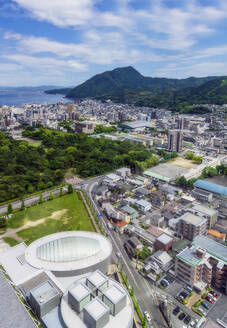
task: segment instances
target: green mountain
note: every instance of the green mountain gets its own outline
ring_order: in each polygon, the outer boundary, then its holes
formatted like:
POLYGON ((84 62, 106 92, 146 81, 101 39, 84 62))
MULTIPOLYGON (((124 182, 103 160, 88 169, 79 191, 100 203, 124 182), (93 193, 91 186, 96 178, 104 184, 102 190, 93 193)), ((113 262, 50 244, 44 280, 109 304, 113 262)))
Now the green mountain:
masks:
POLYGON ((192 77, 185 79, 176 79, 158 78, 146 77, 141 74, 136 70, 130 66, 129 67, 117 68, 111 71, 107 71, 103 73, 94 76, 83 83, 77 86, 68 92, 66 96, 70 98, 75 98, 98 97, 108 95, 117 95, 125 89, 129 89, 133 91, 150 91, 156 93, 158 93, 170 90, 176 90, 181 88, 197 86, 215 78, 215 77, 196 78, 192 77))
POLYGON ((159 107, 166 108, 177 111, 187 109, 194 111, 189 107, 194 104, 216 104, 221 105, 227 102, 227 77, 219 77, 221 78, 216 78, 202 84, 202 85, 195 87, 190 87, 177 90, 171 90, 160 93, 146 92, 136 92, 132 90, 123 90, 120 92, 113 95, 107 95, 98 98, 102 100, 109 98, 116 102, 123 103, 130 103, 134 104, 138 106, 159 107))

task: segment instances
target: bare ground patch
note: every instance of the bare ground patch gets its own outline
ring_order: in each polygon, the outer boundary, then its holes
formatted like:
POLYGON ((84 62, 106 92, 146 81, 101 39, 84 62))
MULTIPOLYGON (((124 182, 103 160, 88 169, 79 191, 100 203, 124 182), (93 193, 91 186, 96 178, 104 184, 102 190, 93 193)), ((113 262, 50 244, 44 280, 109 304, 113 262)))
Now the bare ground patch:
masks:
POLYGON ((199 165, 195 163, 191 160, 188 160, 184 158, 180 157, 178 157, 168 162, 169 165, 178 166, 186 169, 190 169, 194 168, 198 166, 199 165))

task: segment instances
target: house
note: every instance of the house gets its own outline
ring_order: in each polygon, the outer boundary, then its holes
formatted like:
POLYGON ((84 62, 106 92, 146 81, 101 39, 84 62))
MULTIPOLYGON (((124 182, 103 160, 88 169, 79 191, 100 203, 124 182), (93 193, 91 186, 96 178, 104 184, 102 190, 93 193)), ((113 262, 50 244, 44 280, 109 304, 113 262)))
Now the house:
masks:
POLYGON ((191 208, 191 211, 192 213, 207 219, 207 226, 210 230, 213 226, 217 221, 218 215, 218 211, 212 208, 199 204, 197 204, 191 208))
POLYGON ((137 239, 139 238, 132 236, 134 237, 132 237, 127 241, 133 249, 137 249, 141 251, 143 250, 143 244, 137 239))
POLYGON ((167 272, 172 266, 173 268, 173 264, 172 257, 165 251, 160 251, 160 250, 156 252, 149 258, 149 260, 153 261, 158 264, 161 270, 167 272))
POLYGON ((145 200, 141 199, 142 200, 138 200, 136 201, 136 205, 138 205, 139 209, 144 213, 148 212, 151 208, 151 204, 145 200))
POLYGON ((150 195, 151 193, 151 191, 145 188, 141 187, 142 188, 137 188, 135 192, 135 195, 138 197, 142 197, 140 198, 145 197, 146 197, 150 195))
POLYGON ((165 202, 165 198, 164 196, 160 191, 154 190, 155 191, 151 191, 150 197, 151 195, 151 200, 152 204, 159 207, 159 206, 163 206, 165 202))
POLYGON ((123 178, 129 177, 131 176, 131 172, 130 168, 121 168, 117 170, 116 169, 116 173, 123 178))
POLYGON ((139 218, 139 214, 138 211, 131 207, 126 205, 127 206, 123 206, 121 209, 128 214, 131 218, 131 220, 136 219, 138 216, 139 218))

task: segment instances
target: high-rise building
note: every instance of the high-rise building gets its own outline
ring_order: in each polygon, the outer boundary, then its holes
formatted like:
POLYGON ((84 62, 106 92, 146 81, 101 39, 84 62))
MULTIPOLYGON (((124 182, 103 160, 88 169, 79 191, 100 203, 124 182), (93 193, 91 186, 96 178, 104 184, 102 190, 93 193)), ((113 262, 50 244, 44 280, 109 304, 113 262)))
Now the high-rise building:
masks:
POLYGON ((176 152, 180 152, 182 149, 182 132, 179 130, 170 130, 168 134, 168 150, 171 151, 176 152))

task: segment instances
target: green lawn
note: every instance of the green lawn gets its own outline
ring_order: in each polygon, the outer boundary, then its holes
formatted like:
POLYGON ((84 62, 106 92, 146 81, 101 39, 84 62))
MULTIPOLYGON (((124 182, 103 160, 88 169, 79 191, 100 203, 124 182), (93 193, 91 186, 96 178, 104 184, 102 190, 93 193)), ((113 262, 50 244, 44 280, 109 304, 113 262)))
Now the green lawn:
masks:
POLYGON ((78 193, 73 193, 55 199, 51 201, 48 201, 38 205, 28 208, 23 211, 15 213, 12 218, 8 222, 8 228, 16 228, 21 227, 25 224, 32 221, 35 223, 35 221, 42 219, 41 223, 33 227, 26 228, 16 233, 24 239, 27 244, 29 244, 33 241, 43 236, 57 232, 73 230, 95 231, 85 206, 82 200, 78 197, 78 193))
POLYGON ((20 243, 16 240, 12 238, 8 237, 3 237, 3 240, 11 246, 15 246, 16 245, 20 243))

